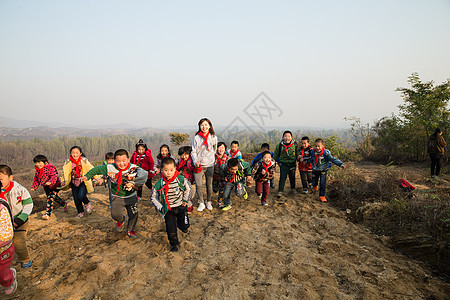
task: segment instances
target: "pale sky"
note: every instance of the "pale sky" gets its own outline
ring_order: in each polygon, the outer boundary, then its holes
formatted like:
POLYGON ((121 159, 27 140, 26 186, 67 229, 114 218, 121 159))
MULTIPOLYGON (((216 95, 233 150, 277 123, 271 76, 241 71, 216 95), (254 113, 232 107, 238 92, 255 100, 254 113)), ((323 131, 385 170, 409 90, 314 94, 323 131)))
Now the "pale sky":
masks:
POLYGON ((381 1, 195 1, 56 1, 0 1, 0 115, 8 118, 90 125, 126 122, 134 125, 151 127, 195 125, 201 117, 209 117, 215 125, 225 126, 238 117, 250 126, 252 121, 243 110, 263 91, 282 111, 264 125, 286 126, 345 127, 344 117, 357 116, 367 123, 393 113, 402 100, 396 87, 407 87, 407 76, 417 71, 423 81, 433 80, 438 84, 450 77, 450 1, 427 0, 381 1))

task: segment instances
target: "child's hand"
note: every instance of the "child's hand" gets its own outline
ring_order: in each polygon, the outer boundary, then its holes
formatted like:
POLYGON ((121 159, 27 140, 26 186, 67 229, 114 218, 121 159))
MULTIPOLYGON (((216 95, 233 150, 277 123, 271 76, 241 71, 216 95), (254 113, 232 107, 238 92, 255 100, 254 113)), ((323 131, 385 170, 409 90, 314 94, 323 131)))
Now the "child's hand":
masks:
POLYGON ((246 179, 247 183, 249 186, 250 187, 251 186, 252 178, 251 176, 247 176, 246 179))
POLYGON ((134 184, 130 182, 126 183, 125 186, 124 184, 125 190, 132 191, 130 190, 134 188, 134 184))
POLYGON ((188 205, 186 202, 182 202, 182 206, 184 207, 188 205))
POLYGON ((261 172, 262 175, 266 174, 266 171, 263 169, 261 172))
POLYGON ((160 173, 160 169, 158 167, 155 172, 155 174, 159 174, 160 173))
POLYGON ((300 157, 300 162, 303 162, 304 161, 303 157, 300 157))
POLYGON ((102 185, 103 184, 103 180, 101 178, 97 178, 96 180, 98 184, 98 185, 102 185))
POLYGON ((201 165, 200 164, 200 163, 201 162, 196 162, 195 165, 198 169, 201 165))
POLYGON ((345 169, 346 168, 344 164, 342 164, 341 167, 343 169, 345 169))
POLYGON ((51 184, 51 182, 49 182, 45 183, 46 186, 50 186, 51 184))
POLYGON ((79 179, 83 182, 88 180, 86 176, 84 176, 79 179))
POLYGON ((35 191, 36 189, 31 188, 31 191, 35 191))

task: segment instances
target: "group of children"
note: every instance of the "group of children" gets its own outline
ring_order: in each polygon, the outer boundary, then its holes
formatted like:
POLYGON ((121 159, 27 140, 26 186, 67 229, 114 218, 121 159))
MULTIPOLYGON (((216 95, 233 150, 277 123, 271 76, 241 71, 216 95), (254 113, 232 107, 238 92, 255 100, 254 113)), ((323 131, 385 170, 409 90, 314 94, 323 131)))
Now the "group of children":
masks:
MULTIPOLYGON (((261 144, 261 152, 249 163, 243 160, 238 141, 232 141, 228 151, 225 143, 217 141, 211 122, 206 118, 199 121, 199 128, 192 142, 192 146, 183 146, 178 150, 179 160, 173 156, 168 145, 162 145, 155 162, 146 144, 141 139, 136 145, 136 149, 130 157, 128 151, 121 149, 106 154, 104 164, 94 167, 87 159, 79 146, 72 147, 69 152, 69 159, 64 163, 62 181, 58 176, 55 166, 51 165, 44 155, 38 155, 33 159, 36 171, 32 186, 32 191, 42 185, 47 197, 46 211, 42 218, 46 220, 50 220, 55 200, 67 213, 67 203, 58 196, 58 191, 71 189, 77 212, 76 218, 82 218, 93 211, 87 195, 94 190, 94 184, 108 186, 111 217, 116 223, 115 229, 119 232, 124 229, 127 217, 126 233, 129 238, 137 238, 136 225, 138 218, 138 204, 142 196, 142 189, 145 184, 151 191, 151 201, 160 215, 164 218, 171 251, 178 251, 179 242, 176 229, 187 232, 190 225, 188 216, 193 210, 193 188, 195 184, 199 202, 197 211, 213 210, 211 199, 213 193, 218 193, 217 206, 224 211, 232 209, 231 196, 233 190, 238 197, 248 198, 247 190, 254 180, 256 193, 263 206, 267 206, 270 189, 274 187, 274 175, 277 163, 280 169, 280 174, 277 197, 281 197, 288 176, 290 181, 291 192, 296 195, 295 174, 298 167, 304 194, 310 189, 319 190, 319 199, 323 202, 327 201, 325 197, 327 169, 333 164, 344 167, 342 162, 329 153, 322 139, 317 139, 311 147, 308 137, 303 137, 299 146, 290 131, 284 131, 282 140, 276 147, 274 152, 270 152, 268 143, 261 144), (206 205, 203 199, 202 184, 204 175, 206 179, 206 205)), ((0 165, 1 198, 0 207, 0 257, 0 284, 5 287, 5 293, 13 293, 17 285, 14 269, 9 269, 15 251, 23 268, 31 267, 32 263, 26 245, 27 221, 33 207, 31 196, 25 188, 13 180, 12 169, 5 165, 0 165)))

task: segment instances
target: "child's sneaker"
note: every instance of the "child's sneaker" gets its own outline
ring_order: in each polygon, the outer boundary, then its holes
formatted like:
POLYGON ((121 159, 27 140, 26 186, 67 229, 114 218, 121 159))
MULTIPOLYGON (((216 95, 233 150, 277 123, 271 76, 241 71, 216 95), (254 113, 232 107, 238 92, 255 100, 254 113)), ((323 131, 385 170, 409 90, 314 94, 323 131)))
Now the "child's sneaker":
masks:
POLYGON ((66 202, 63 208, 63 211, 66 212, 68 211, 68 206, 67 202, 66 202))
POLYGON ((303 194, 307 194, 308 193, 308 189, 304 188, 303 190, 303 194))
POLYGON ((199 205, 197 209, 197 211, 201 212, 202 211, 205 209, 205 204, 203 203, 199 203, 199 205))
POLYGON ((209 210, 213 210, 213 207, 211 201, 207 201, 206 204, 206 208, 209 210))
POLYGON ((278 192, 277 195, 278 198, 282 198, 281 197, 283 193, 282 192, 278 192))
POLYGON ((314 186, 313 188, 316 192, 317 190, 318 192, 319 188, 318 186, 314 186))
POLYGON ((88 214, 90 214, 92 212, 92 208, 90 203, 89 203, 85 205, 85 209, 88 214))
POLYGON ((125 217, 122 222, 117 222, 116 225, 116 230, 117 232, 121 232, 123 230, 123 226, 125 221, 125 217))
POLYGON ((83 218, 84 216, 84 212, 79 213, 76 217, 77 218, 83 218))
POLYGON ((320 196, 319 198, 321 202, 327 202, 327 198, 326 200, 325 196, 320 196))
POLYGON ((261 204, 263 206, 268 206, 268 203, 266 201, 262 201, 261 204))
POLYGON ((248 199, 248 193, 247 192, 243 195, 243 199, 246 200, 248 199))
POLYGON ((221 200, 218 200, 217 206, 219 207, 217 208, 223 208, 224 206, 224 205, 221 200))
POLYGON ((13 272, 14 280, 11 286, 4 288, 4 289, 6 295, 10 295, 14 293, 16 291, 17 287, 17 281, 16 270, 13 268, 9 269, 13 272))
POLYGON ((21 262, 21 267, 24 268, 28 268, 32 267, 32 262, 31 260, 27 262, 21 262))
POLYGON ((50 220, 50 216, 46 214, 45 213, 42 217, 42 219, 46 220, 50 220))
POLYGON ((193 211, 193 206, 191 205, 192 206, 188 206, 188 214, 191 214, 193 211))
POLYGON ((137 235, 135 231, 133 230, 131 231, 127 231, 127 236, 132 239, 136 239, 137 237, 137 235))
POLYGON ((170 251, 173 252, 177 252, 178 250, 178 246, 176 243, 175 245, 171 245, 170 251))
POLYGON ((222 211, 227 211, 231 209, 233 207, 231 205, 226 205, 228 206, 224 206, 222 209, 222 211))
POLYGON ((270 186, 271 189, 274 189, 275 188, 275 184, 271 183, 270 186))

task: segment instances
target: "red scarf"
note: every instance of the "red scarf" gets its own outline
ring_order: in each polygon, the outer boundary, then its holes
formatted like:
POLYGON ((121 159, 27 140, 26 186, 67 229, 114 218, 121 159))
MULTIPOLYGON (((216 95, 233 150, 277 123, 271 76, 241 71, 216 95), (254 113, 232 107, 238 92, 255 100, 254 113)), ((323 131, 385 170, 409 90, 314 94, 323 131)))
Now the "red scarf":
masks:
POLYGON ((178 171, 182 170, 187 164, 188 162, 188 160, 182 160, 182 158, 179 162, 179 164, 177 168, 178 171))
MULTIPOLYGON (((235 180, 236 173, 232 173, 233 177, 232 175, 232 179, 228 182, 231 183, 235 180)), ((228 171, 231 173, 230 169, 228 167, 228 171)))
POLYGON ((230 150, 230 158, 233 158, 239 151, 239 149, 238 149, 233 153, 231 149, 230 150))
POLYGON ((116 165, 116 167, 119 171, 114 179, 117 179, 118 181, 118 188, 116 194, 117 196, 117 194, 120 189, 120 188, 122 181, 122 177, 123 171, 127 170, 130 166, 130 163, 127 163, 129 164, 125 167, 127 168, 121 169, 116 165))
POLYGON ((38 175, 39 183, 41 180, 41 178, 43 174, 43 171, 44 167, 40 169, 37 167, 35 167, 35 169, 38 173, 39 171, 38 175))
POLYGON ((81 177, 81 155, 76 161, 71 155, 70 157, 70 161, 74 164, 76 165, 76 172, 75 170, 77 176, 81 177))
POLYGON ((165 198, 168 209, 171 210, 171 208, 168 200, 167 197, 168 192, 170 183, 174 181, 178 176, 180 173, 177 171, 176 171, 173 176, 170 180, 168 180, 163 176, 161 176, 162 181, 163 181, 166 183, 161 189, 157 190, 158 192, 164 190, 165 198))
POLYGON ((14 185, 13 181, 11 181, 9 186, 3 191, 4 190, 0 191, 0 198, 5 199, 3 200, 7 200, 5 196, 5 194, 9 192, 14 186, 14 185))
POLYGON ((283 145, 288 156, 289 156, 288 148, 292 146, 293 144, 294 146, 294 142, 293 139, 289 145, 286 145, 283 141, 282 145, 283 145))
POLYGON ((204 139, 204 141, 200 147, 203 147, 201 146, 205 145, 207 150, 210 151, 208 145, 207 140, 209 136, 210 132, 208 130, 208 132, 205 136, 204 133, 200 131, 198 134, 200 136, 204 139))
MULTIPOLYGON (((322 149, 319 155, 316 155, 316 159, 315 166, 316 166, 321 155, 322 156, 324 153, 325 148, 322 148, 322 149)), ((315 150, 314 152, 316 152, 315 150)))
POLYGON ((216 158, 219 160, 220 164, 221 165, 225 163, 226 156, 225 152, 223 155, 223 159, 220 158, 218 154, 216 154, 216 158))
POLYGON ((262 165, 264 168, 266 173, 268 174, 269 173, 268 168, 272 166, 272 164, 267 165, 263 162, 262 161, 262 165))

